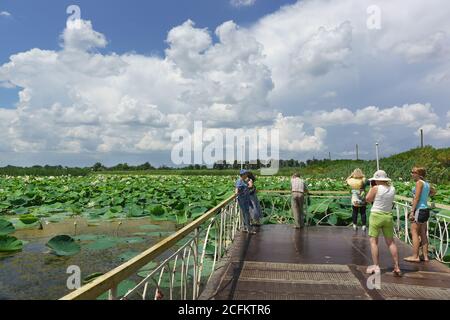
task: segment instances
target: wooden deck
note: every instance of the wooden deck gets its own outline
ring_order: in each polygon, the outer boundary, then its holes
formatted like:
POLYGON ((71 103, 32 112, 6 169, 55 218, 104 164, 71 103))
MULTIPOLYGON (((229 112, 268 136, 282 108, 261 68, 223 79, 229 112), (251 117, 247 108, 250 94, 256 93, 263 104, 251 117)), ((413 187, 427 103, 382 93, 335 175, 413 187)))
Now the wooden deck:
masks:
POLYGON ((397 278, 392 275, 392 261, 383 238, 380 236, 380 264, 382 271, 380 290, 368 290, 366 269, 371 263, 370 245, 368 236, 360 230, 356 232, 347 227, 310 227, 298 231, 287 225, 268 225, 260 227, 257 235, 239 234, 227 259, 215 273, 199 299, 234 300, 288 300, 293 299, 297 300, 318 299, 322 300, 339 299, 369 300, 400 299, 431 299, 450 300, 450 268, 436 261, 417 263, 404 262, 403 258, 411 254, 411 247, 397 240, 403 277, 397 278))

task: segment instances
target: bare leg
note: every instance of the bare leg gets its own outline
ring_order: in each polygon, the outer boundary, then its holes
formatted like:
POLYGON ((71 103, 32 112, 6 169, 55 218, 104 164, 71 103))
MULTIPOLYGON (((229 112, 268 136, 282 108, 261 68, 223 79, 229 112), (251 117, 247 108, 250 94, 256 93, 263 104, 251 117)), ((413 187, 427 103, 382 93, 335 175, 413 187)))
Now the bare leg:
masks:
POLYGON ((379 255, 378 242, 378 238, 370 237, 371 252, 374 266, 378 266, 379 264, 379 255))
POLYGON ((385 238, 385 241, 389 249, 394 262, 394 272, 400 272, 399 264, 398 251, 397 247, 393 239, 394 238, 385 238))
POLYGON ((411 226, 411 230, 413 246, 413 255, 404 259, 405 261, 414 262, 420 262, 419 254, 420 242, 419 236, 420 228, 419 230, 420 226, 418 223, 412 223, 411 226))
POLYGON ((429 261, 428 254, 428 242, 427 231, 428 227, 426 223, 425 223, 421 225, 420 230, 420 235, 422 244, 422 248, 423 252, 424 261, 429 261))

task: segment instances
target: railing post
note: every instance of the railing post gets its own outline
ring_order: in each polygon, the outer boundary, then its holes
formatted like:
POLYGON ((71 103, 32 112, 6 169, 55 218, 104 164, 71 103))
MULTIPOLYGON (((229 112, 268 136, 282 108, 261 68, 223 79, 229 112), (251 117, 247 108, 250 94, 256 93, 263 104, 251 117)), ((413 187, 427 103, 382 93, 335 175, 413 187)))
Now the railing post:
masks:
POLYGON ((397 219, 396 223, 397 225, 397 234, 399 234, 400 230, 400 208, 398 203, 395 204, 397 219))
POLYGON ((405 221, 405 243, 408 243, 409 235, 409 220, 408 209, 405 205, 403 209, 404 209, 405 221))
POLYGON ((197 300, 198 296, 197 295, 198 290, 197 286, 198 286, 197 280, 198 266, 199 261, 198 260, 198 247, 199 243, 198 242, 199 232, 199 228, 194 229, 194 246, 193 250, 194 250, 193 256, 194 255, 193 259, 194 263, 193 286, 193 300, 197 300))
MULTIPOLYGON (((221 258, 222 256, 222 249, 223 233, 224 221, 224 217, 226 210, 227 207, 226 207, 220 211, 220 224, 219 228, 218 251, 218 258, 221 258)), ((217 238, 217 235, 216 236, 217 238)))
MULTIPOLYGON (((170 296, 170 300, 173 300, 173 297, 174 285, 176 281, 176 272, 178 260, 178 255, 175 257, 174 264, 171 274, 170 285, 170 290, 169 294, 170 296)), ((170 271, 170 265, 168 265, 169 269, 170 271)))

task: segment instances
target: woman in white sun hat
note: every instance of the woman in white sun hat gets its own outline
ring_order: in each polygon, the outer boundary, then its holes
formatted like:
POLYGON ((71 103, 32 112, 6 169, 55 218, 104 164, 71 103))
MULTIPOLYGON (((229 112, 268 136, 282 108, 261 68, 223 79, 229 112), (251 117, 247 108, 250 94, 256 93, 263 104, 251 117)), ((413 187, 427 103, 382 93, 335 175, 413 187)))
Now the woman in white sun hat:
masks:
POLYGON ((399 260, 397 247, 393 239, 394 233, 394 225, 392 213, 393 203, 395 196, 395 189, 390 183, 391 181, 384 170, 378 170, 370 181, 375 181, 375 186, 372 187, 366 197, 367 202, 373 203, 369 220, 369 233, 373 263, 373 265, 368 267, 367 273, 380 273, 379 258, 378 238, 380 231, 384 234, 385 241, 389 249, 394 262, 394 267, 393 274, 396 276, 401 276, 401 271, 399 267, 399 260))

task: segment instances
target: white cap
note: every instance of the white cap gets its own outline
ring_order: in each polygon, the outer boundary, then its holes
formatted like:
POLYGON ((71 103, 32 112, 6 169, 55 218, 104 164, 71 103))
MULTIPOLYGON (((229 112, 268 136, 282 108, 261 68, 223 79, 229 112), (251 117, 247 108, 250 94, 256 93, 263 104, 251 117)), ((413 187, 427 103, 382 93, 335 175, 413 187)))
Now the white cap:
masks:
POLYGON ((374 176, 370 179, 368 180, 373 181, 391 181, 390 177, 389 179, 386 172, 382 170, 378 170, 380 171, 375 172, 374 176))

